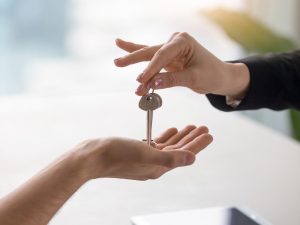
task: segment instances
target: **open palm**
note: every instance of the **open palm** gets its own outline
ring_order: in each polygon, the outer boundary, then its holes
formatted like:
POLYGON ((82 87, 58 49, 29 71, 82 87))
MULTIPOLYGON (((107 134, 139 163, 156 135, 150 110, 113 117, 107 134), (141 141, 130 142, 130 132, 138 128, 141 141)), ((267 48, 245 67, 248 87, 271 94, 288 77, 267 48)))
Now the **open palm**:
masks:
MULTIPOLYGON (((108 147, 103 151, 97 150, 97 144, 94 150, 96 154, 92 154, 95 162, 91 162, 90 165, 101 165, 101 172, 97 173, 94 178, 101 177, 106 177, 130 179, 140 180, 155 179, 159 177, 168 171, 178 167, 185 166, 193 164, 196 154, 198 153, 212 142, 212 136, 208 134, 208 130, 205 126, 198 127, 190 125, 179 131, 175 128, 171 128, 167 130, 157 138, 155 139, 156 145, 152 147, 141 141, 121 138, 110 138, 105 140, 108 147)), ((92 169, 95 173, 98 170, 92 169)))

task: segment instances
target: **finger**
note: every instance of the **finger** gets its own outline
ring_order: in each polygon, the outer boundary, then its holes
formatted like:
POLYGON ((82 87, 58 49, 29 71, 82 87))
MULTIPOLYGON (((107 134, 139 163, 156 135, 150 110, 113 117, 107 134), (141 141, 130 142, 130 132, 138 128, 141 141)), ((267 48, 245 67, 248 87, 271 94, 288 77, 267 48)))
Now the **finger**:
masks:
POLYGON ((193 85, 192 72, 192 71, 188 69, 185 70, 176 72, 168 72, 160 73, 154 76, 150 82, 150 87, 156 90, 159 89, 163 89, 178 86, 183 86, 187 87, 191 86, 192 83, 193 85))
POLYGON ((115 40, 117 46, 122 49, 130 53, 138 50, 142 48, 147 47, 146 45, 131 43, 133 42, 128 42, 118 38, 118 39, 115 40))
POLYGON ((192 141, 181 148, 179 149, 183 150, 187 150, 193 152, 195 154, 199 153, 199 152, 205 148, 213 141, 213 137, 209 134, 204 134, 196 138, 192 141))
POLYGON ((137 89, 135 93, 140 96, 145 95, 149 90, 151 88, 155 90, 162 89, 170 88, 171 87, 180 86, 189 87, 193 85, 194 83, 192 76, 192 71, 188 69, 187 69, 183 71, 173 72, 166 72, 160 73, 156 75, 147 83, 141 84, 137 89))
POLYGON ((172 60, 180 53, 181 49, 181 45, 178 44, 178 42, 170 42, 160 48, 154 55, 151 61, 148 65, 146 69, 144 71, 143 76, 140 77, 138 81, 142 83, 145 83, 149 81, 154 75, 158 73, 166 66, 171 63, 172 60))
POLYGON ((158 144, 166 142, 168 139, 178 133, 178 132, 177 128, 170 128, 168 129, 162 133, 159 137, 155 138, 154 141, 158 144))
POLYGON ((147 84, 140 84, 136 90, 135 93, 140 96, 142 96, 148 93, 150 89, 150 86, 147 84))
POLYGON ((154 55, 160 47, 161 46, 153 46, 151 47, 144 47, 135 51, 134 51, 127 55, 117 59, 114 60, 116 66, 123 67, 133 64, 145 61, 150 61, 154 55))
POLYGON ((194 161, 195 159, 195 154, 190 151, 182 150, 161 151, 152 148, 153 150, 151 156, 152 157, 148 157, 147 163, 156 165, 166 167, 170 169, 175 168, 181 166, 191 165, 194 161))
POLYGON ((174 148, 179 149, 177 148, 181 148, 191 142, 198 137, 209 132, 208 128, 204 126, 200 126, 202 127, 199 127, 193 130, 179 141, 174 147, 174 148))
POLYGON ((171 156, 173 159, 173 164, 171 164, 170 163, 169 168, 175 168, 177 167, 190 165, 194 163, 195 159, 195 154, 190 151, 180 150, 171 150, 173 151, 164 152, 167 154, 171 155, 171 156), (190 154, 191 153, 193 154, 190 154))
POLYGON ((187 126, 183 129, 181 130, 176 134, 170 138, 164 143, 163 144, 159 144, 156 146, 160 149, 162 149, 170 145, 174 145, 178 143, 179 141, 193 130, 196 128, 194 125, 189 125, 187 126))

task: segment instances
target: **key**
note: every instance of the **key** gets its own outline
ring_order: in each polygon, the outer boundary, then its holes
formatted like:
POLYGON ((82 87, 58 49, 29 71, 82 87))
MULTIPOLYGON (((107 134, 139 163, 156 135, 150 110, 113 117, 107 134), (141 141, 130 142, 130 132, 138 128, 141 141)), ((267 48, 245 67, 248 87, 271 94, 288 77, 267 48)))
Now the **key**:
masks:
POLYGON ((147 137, 146 141, 148 145, 152 145, 155 144, 152 139, 152 127, 153 115, 153 111, 162 106, 162 101, 161 97, 157 94, 152 92, 153 93, 149 93, 142 97, 140 101, 139 106, 142 110, 147 111, 147 137))
POLYGON ((147 133, 146 131, 147 137, 146 141, 148 145, 150 145, 155 144, 152 139, 152 129, 153 115, 153 111, 161 107, 162 105, 162 101, 161 97, 157 94, 153 92, 145 95, 140 99, 139 106, 141 109, 147 112, 147 133))

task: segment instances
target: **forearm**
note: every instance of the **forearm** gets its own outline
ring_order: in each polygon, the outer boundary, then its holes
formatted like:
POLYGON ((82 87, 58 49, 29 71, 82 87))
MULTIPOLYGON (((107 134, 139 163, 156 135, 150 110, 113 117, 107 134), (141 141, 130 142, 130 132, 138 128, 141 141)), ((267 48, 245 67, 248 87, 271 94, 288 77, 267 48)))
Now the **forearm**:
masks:
POLYGON ((85 178, 79 171, 80 166, 79 161, 75 154, 69 153, 60 158, 20 187, 5 197, 0 202, 0 224, 13 225, 46 225, 60 208, 70 197, 77 190, 86 182, 85 178))

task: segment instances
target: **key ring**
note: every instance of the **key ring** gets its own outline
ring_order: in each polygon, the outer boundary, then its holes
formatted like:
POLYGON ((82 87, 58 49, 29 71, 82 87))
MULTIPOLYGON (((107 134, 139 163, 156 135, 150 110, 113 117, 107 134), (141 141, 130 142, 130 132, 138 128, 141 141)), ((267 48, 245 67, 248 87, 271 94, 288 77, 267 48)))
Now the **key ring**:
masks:
MULTIPOLYGON (((155 148, 156 148, 157 143, 153 140, 152 139, 150 145, 155 148)), ((147 143, 147 140, 146 139, 142 139, 143 142, 147 143)))

